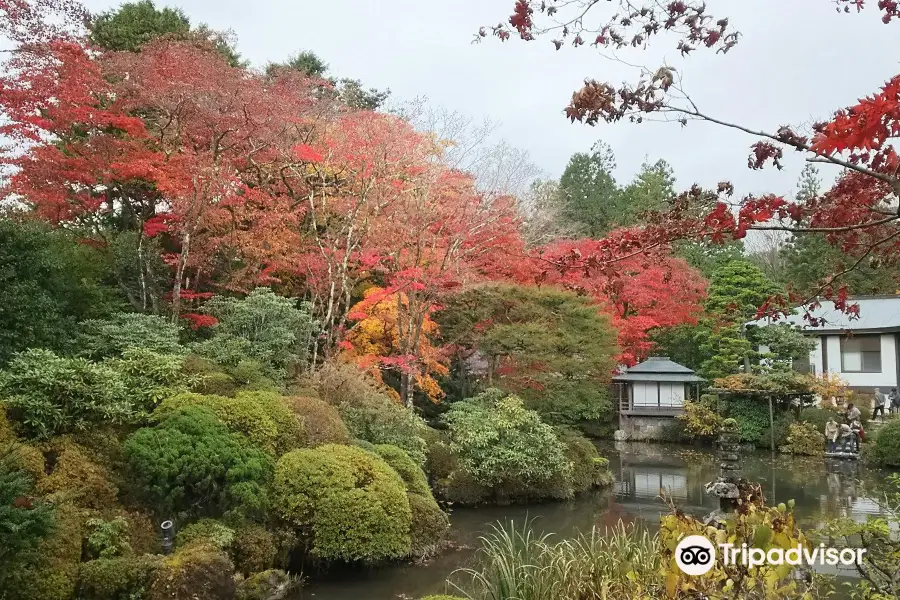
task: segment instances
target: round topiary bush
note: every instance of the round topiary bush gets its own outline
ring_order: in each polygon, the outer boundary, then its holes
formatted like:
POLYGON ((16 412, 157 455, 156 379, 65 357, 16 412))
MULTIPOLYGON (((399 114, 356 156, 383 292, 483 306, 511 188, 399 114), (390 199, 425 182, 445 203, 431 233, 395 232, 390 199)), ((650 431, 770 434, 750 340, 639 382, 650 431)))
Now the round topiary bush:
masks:
POLYGON ((428 554, 442 542, 446 536, 449 528, 449 519, 431 496, 425 496, 409 493, 408 498, 411 514, 411 528, 410 532, 412 553, 417 556, 422 556, 428 554))
POLYGON ((235 538, 235 530, 214 519, 202 519, 184 527, 177 532, 175 539, 176 547, 180 548, 199 543, 209 545, 220 550, 229 551, 235 538))
POLYGON ((454 403, 444 417, 449 426, 452 452, 459 457, 460 467, 473 476, 476 481, 488 487, 508 487, 513 483, 524 487, 523 492, 543 485, 559 477, 571 480, 571 465, 566 453, 566 447, 558 438, 552 427, 544 423, 536 412, 525 408, 521 399, 493 388, 472 399, 454 403))
POLYGON ((235 597, 235 582, 233 576, 234 567, 227 554, 209 546, 199 545, 190 545, 165 559, 157 571, 147 600, 218 600, 235 597))
POLYGON ((409 554, 411 547, 410 535, 411 513, 404 484, 400 476, 381 459, 361 449, 348 446, 326 445, 319 448, 294 450, 281 458, 276 465, 272 490, 274 512, 296 527, 311 554, 322 559, 361 560, 371 561, 403 557, 409 554))
POLYGON ((325 402, 316 398, 306 397, 293 397, 288 400, 294 411, 301 418, 303 430, 303 446, 308 447, 315 447, 327 444, 336 444, 347 445, 350 441, 350 434, 337 409, 325 402))
POLYGON ((252 445, 242 436, 232 432, 207 408, 192 406, 174 411, 157 427, 138 430, 124 444, 129 466, 136 479, 137 492, 159 512, 171 514, 182 512, 189 514, 215 516, 231 511, 246 515, 263 515, 267 507, 266 489, 272 473, 272 460, 267 454, 252 445))
POLYGON ((3 573, 5 579, 9 584, 5 592, 4 600, 71 600, 75 595, 82 552, 82 544, 85 534, 86 511, 68 504, 63 504, 58 506, 54 512, 54 527, 51 533, 41 541, 34 553, 27 562, 18 564, 12 573, 3 573))
POLYGON ((431 493, 427 480, 423 471, 409 456, 405 451, 396 446, 384 444, 374 446, 375 451, 402 479, 409 493, 430 497, 431 493))
POLYGON ((396 403, 378 388, 355 365, 326 363, 317 371, 315 383, 319 397, 339 410, 342 419, 353 438, 364 440, 374 444, 390 444, 402 448, 419 464, 424 464, 426 444, 424 438, 427 432, 427 426, 413 411, 396 403))
POLYGON ((374 447, 375 452, 385 460, 403 480, 406 487, 412 516, 411 529, 412 552, 420 556, 428 553, 442 541, 449 527, 449 520, 434 499, 423 471, 409 456, 404 450, 392 445, 379 445, 374 447))
POLYGON ((184 407, 197 406, 208 408, 231 430, 246 436, 252 443, 272 455, 279 456, 285 452, 302 446, 304 433, 302 424, 298 418, 291 410, 286 399, 277 394, 266 392, 240 392, 234 397, 206 395, 190 393, 174 396, 164 401, 156 410, 157 419, 163 420, 174 411, 184 407))
POLYGON ((594 461, 600 457, 595 445, 589 440, 575 431, 565 428, 557 428, 557 434, 559 438, 566 446, 566 456, 572 462, 571 481, 571 487, 574 493, 580 493, 591 489, 597 485, 597 478, 598 464, 594 461))
POLYGON ((895 419, 891 420, 879 430, 870 446, 866 451, 867 457, 876 465, 887 467, 900 467, 900 419, 895 419))
POLYGON ((232 552, 235 564, 236 570, 246 576, 271 569, 275 566, 279 548, 275 535, 260 525, 249 524, 238 528, 235 532, 235 537, 232 546, 232 552))

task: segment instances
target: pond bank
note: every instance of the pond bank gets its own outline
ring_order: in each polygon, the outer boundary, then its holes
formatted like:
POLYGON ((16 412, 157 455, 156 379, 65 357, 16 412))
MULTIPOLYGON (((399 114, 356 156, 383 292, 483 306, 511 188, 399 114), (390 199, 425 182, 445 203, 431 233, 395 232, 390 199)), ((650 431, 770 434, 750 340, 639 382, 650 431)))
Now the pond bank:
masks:
MULTIPOLYGON (((609 458, 616 481, 612 487, 566 502, 534 505, 457 509, 451 514, 452 540, 461 548, 448 551, 428 564, 421 566, 405 565, 343 573, 331 581, 318 581, 303 589, 301 597, 322 600, 392 600, 399 598, 417 599, 425 595, 449 591, 445 581, 456 569, 472 565, 478 539, 497 521, 534 519, 534 529, 543 532, 552 532, 561 538, 572 537, 595 526, 612 526, 619 520, 641 523, 654 531, 665 508, 657 497, 661 487, 686 511, 702 517, 717 508, 717 500, 706 495, 702 487, 717 476, 717 466, 713 452, 687 446, 639 443, 598 443, 600 454, 609 458)), ((771 503, 796 500, 795 512, 802 529, 817 529, 825 520, 838 517, 850 517, 861 520, 878 511, 877 504, 863 495, 859 481, 871 481, 884 475, 856 462, 776 455, 765 452, 751 452, 744 454, 743 475, 762 484, 771 503)))

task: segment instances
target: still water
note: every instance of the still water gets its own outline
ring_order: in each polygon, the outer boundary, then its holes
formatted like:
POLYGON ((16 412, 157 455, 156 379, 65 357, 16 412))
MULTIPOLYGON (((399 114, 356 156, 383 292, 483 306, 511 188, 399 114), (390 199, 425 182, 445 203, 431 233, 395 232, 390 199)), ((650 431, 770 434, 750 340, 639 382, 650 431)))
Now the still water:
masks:
MULTIPOLYGON (((534 528, 542 532, 551 532, 562 538, 590 531, 592 526, 611 526, 620 520, 639 523, 657 530, 660 515, 667 510, 659 498, 659 490, 664 489, 684 511, 703 517, 718 507, 718 501, 704 494, 704 485, 717 477, 717 465, 713 453, 688 447, 654 444, 618 443, 598 446, 602 455, 608 457, 616 480, 614 487, 567 502, 525 506, 458 509, 451 514, 451 538, 459 546, 423 566, 398 566, 344 573, 332 580, 315 582, 303 590, 302 597, 320 600, 379 600, 416 599, 428 594, 453 593, 446 581, 456 569, 473 565, 478 539, 498 521, 534 519, 534 528)), ((760 452, 743 454, 742 465, 744 477, 761 483, 771 503, 796 501, 795 511, 801 528, 815 530, 828 518, 846 517, 862 520, 878 512, 878 505, 863 495, 864 484, 885 476, 854 461, 827 460, 822 458, 797 458, 760 452)))

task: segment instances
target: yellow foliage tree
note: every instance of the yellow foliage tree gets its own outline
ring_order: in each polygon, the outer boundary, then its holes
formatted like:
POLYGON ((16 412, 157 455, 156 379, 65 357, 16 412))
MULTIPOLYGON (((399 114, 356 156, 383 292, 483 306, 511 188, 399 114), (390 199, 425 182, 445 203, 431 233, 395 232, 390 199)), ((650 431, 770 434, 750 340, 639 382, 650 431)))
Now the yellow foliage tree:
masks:
MULTIPOLYGON (((349 318, 357 322, 348 332, 341 346, 345 358, 365 369, 380 383, 384 384, 383 373, 389 371, 411 374, 416 387, 433 402, 439 402, 444 394, 434 376, 445 376, 449 374, 448 364, 449 360, 441 348, 436 347, 431 343, 438 333, 438 326, 429 315, 425 317, 412 352, 403 353, 398 322, 398 312, 409 304, 405 293, 388 294, 380 287, 373 287, 364 292, 364 299, 351 308, 349 318)), ((395 400, 401 401, 400 395, 389 387, 395 400)))

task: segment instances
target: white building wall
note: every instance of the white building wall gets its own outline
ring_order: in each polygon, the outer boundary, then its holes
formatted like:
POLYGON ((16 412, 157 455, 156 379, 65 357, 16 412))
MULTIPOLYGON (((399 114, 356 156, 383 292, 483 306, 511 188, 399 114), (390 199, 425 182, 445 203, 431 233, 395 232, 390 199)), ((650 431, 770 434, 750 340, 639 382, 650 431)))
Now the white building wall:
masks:
POLYGON ((819 375, 824 372, 823 357, 823 345, 822 340, 824 339, 820 336, 815 338, 816 344, 815 348, 811 351, 810 358, 810 362, 813 367, 815 374, 819 375))
POLYGON ((897 387, 897 348, 894 334, 881 334, 881 372, 875 373, 842 372, 840 336, 820 336, 816 348, 811 354, 811 360, 816 366, 816 373, 822 373, 822 339, 826 340, 828 371, 838 375, 852 387, 879 387, 888 392, 891 387, 897 387))

